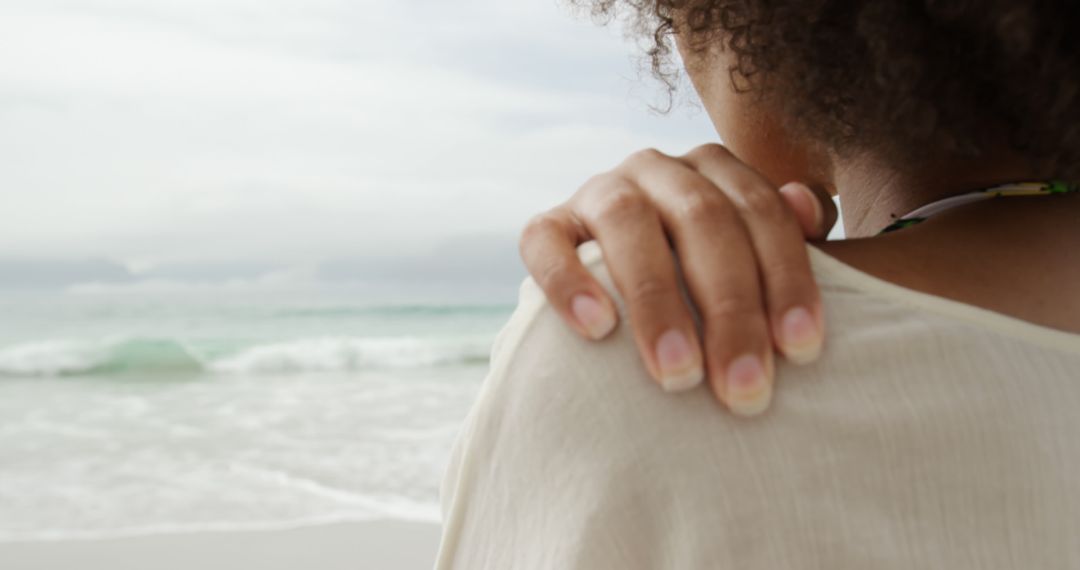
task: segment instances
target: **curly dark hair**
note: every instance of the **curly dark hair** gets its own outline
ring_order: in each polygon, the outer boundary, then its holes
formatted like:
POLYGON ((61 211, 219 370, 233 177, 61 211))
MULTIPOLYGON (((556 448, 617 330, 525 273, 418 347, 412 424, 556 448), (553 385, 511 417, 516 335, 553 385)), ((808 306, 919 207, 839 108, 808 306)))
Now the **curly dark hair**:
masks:
POLYGON ((1040 171, 1071 180, 1080 177, 1080 1, 1070 0, 570 0, 604 20, 626 17, 631 30, 645 36, 652 71, 674 92, 678 70, 671 64, 674 33, 697 54, 716 47, 731 54, 730 76, 737 90, 756 92, 790 119, 790 126, 837 151, 873 149, 896 160, 911 161, 936 156, 979 157, 1001 144, 1030 159, 1040 171))

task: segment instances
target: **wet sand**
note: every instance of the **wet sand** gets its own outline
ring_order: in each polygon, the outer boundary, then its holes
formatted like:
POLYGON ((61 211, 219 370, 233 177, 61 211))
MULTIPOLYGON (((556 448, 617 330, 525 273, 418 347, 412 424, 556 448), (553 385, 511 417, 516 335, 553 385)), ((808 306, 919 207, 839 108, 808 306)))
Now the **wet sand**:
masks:
POLYGON ((435 558, 440 530, 437 524, 394 521, 374 521, 323 525, 284 530, 204 532, 167 534, 95 540, 64 540, 0 543, 0 568, 7 570, 86 570, 90 569, 127 570, 298 570, 302 569, 335 570, 431 570, 435 558))

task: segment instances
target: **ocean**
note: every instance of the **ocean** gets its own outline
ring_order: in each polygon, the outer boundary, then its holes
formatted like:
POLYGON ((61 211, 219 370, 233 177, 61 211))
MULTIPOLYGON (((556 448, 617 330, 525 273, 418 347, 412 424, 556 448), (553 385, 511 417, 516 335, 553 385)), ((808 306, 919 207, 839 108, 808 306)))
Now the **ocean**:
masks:
POLYGON ((491 342, 514 308, 507 304, 366 304, 347 294, 204 292, 148 293, 17 293, 0 297, 0 541, 116 536, 173 531, 269 528, 330 521, 388 519, 438 521, 438 485, 455 435, 486 373, 491 342))

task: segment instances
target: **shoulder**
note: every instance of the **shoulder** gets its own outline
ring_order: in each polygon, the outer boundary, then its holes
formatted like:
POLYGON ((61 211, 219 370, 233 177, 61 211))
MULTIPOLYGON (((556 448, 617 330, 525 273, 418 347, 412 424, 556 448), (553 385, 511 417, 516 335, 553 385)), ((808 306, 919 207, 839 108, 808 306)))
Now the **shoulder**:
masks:
MULTIPOLYGON (((671 441, 695 439, 702 417, 728 421, 705 388, 677 395, 663 393, 649 376, 637 354, 630 329, 623 325, 601 343, 578 338, 559 318, 531 279, 521 285, 518 308, 497 339, 488 375, 456 445, 443 486, 444 534, 438 568, 665 568, 664 553, 654 538, 670 531, 656 515, 668 509, 662 497, 674 495, 675 481, 666 472, 674 466, 652 452, 671 448, 671 441)), ((586 244, 578 252, 604 286, 615 293, 596 244, 586 244)), ((621 301, 617 301, 623 323, 627 317, 621 301)))
MULTIPOLYGON (((681 394, 663 393, 648 376, 625 323, 603 342, 586 342, 564 325, 532 280, 522 283, 518 308, 497 339, 488 376, 459 437, 443 485, 444 534, 438 568, 619 568, 698 567, 702 563, 783 566, 765 550, 748 549, 768 527, 774 536, 805 536, 809 542, 789 545, 793 553, 812 547, 818 521, 831 517, 830 506, 852 499, 841 480, 856 486, 871 481, 896 483, 897 497, 904 493, 903 480, 889 479, 900 469, 936 470, 951 480, 1002 471, 1004 463, 1026 457, 1027 439, 1009 435, 1023 414, 1013 407, 1019 385, 1009 378, 1028 371, 1021 350, 999 342, 997 360, 961 360, 942 368, 943 356, 992 346, 965 321, 940 317, 884 290, 890 286, 811 247, 812 266, 822 288, 829 328, 823 359, 810 366, 777 365, 779 387, 770 412, 750 421, 725 413, 704 387, 681 394), (936 459, 929 465, 910 465, 911 449, 936 459), (935 426, 931 439, 908 426, 935 426), (799 502, 801 488, 818 502, 799 502)), ((623 324, 627 317, 595 243, 580 247, 581 257, 617 301, 623 324)), ((1040 404, 1056 417, 1072 417, 1071 399, 1040 404)), ((871 519, 880 523, 893 519, 884 511, 871 519)), ((867 490, 864 499, 872 504, 875 491, 867 490)))
MULTIPOLYGON (((560 457, 563 469, 578 467, 593 469, 608 460, 608 468, 619 469, 618 462, 642 456, 635 451, 642 442, 692 438, 700 430, 734 431, 747 424, 725 412, 705 387, 680 394, 664 393, 649 376, 634 343, 626 306, 613 284, 598 244, 589 241, 578 248, 579 257, 614 298, 621 324, 604 341, 587 341, 574 333, 547 302, 542 290, 529 278, 521 284, 517 308, 494 342, 490 369, 466 424, 462 454, 474 453, 507 459, 520 467, 554 454, 560 457), (568 462, 572 450, 582 463, 568 462), (533 457, 521 457, 523 448, 533 457)), ((874 373, 875 359, 897 351, 897 334, 884 329, 904 331, 903 322, 915 318, 907 306, 867 293, 865 280, 875 279, 811 247, 812 267, 822 289, 830 329, 823 361, 814 366, 796 367, 780 362, 776 371, 780 380, 792 382, 779 390, 772 415, 793 415, 798 406, 814 406, 819 399, 803 399, 809 379, 821 379, 827 369, 833 383, 874 373), (837 364, 836 353, 849 353, 864 356, 837 364)))
MULTIPOLYGON (((705 387, 678 394, 664 393, 649 376, 637 352, 624 305, 613 286, 598 245, 589 242, 578 249, 580 257, 617 302, 621 325, 601 343, 578 338, 561 320, 532 280, 522 283, 517 310, 497 338, 488 375, 456 445, 442 490, 445 528, 439 568, 616 568, 693 567, 695 555, 724 561, 748 536, 740 529, 717 536, 712 529, 753 515, 761 504, 740 499, 760 493, 759 481, 745 476, 745 469, 783 458, 778 454, 754 452, 762 446, 780 452, 783 445, 811 452, 817 443, 836 439, 835 427, 820 421, 844 406, 822 388, 823 369, 818 366, 795 368, 780 363, 778 373, 787 384, 779 390, 772 409, 762 421, 746 421, 725 412, 705 387), (724 511, 700 510, 699 501, 728 505, 724 511)), ((829 379, 836 385, 852 374, 850 367, 829 379)))

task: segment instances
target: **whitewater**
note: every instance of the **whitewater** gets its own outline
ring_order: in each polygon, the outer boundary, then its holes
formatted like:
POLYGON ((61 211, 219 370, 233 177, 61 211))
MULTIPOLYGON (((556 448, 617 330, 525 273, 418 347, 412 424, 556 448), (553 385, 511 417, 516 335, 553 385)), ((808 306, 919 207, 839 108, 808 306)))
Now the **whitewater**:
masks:
MULTIPOLYGON (((127 338, 122 336, 102 339, 58 339, 28 342, 0 349, 0 376, 14 377, 100 375, 107 374, 209 372, 244 374, 280 374, 310 372, 355 371, 384 368, 403 368, 487 362, 490 339, 486 336, 455 338, 380 337, 364 338, 305 338, 235 347, 234 351, 213 357, 197 343, 180 338, 127 338)), ((224 341, 216 340, 210 342, 219 352, 224 341)))
POLYGON ((456 432, 487 370, 491 342, 513 307, 505 303, 372 303, 345 295, 280 294, 272 295, 79 295, 52 293, 5 296, 0 307, 0 541, 115 536, 184 530, 267 528, 336 520, 438 520, 438 483, 456 432))

